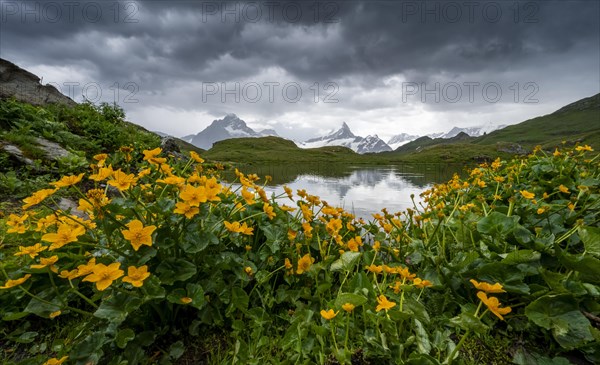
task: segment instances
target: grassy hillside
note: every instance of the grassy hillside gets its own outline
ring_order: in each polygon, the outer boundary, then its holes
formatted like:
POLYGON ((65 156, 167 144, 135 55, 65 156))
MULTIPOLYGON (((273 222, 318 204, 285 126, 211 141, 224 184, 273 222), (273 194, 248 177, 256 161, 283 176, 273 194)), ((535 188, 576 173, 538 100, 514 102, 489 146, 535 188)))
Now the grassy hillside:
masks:
POLYGON ((270 137, 252 138, 239 138, 220 141, 215 143, 211 149, 205 152, 203 156, 211 160, 243 162, 249 164, 253 164, 265 162, 292 162, 296 163, 311 162, 342 161, 349 162, 363 160, 363 156, 357 154, 351 150, 345 147, 326 147, 311 149, 302 149, 296 146, 294 142, 278 137, 268 136, 270 137))
POLYGON ((514 142, 530 149, 539 144, 545 147, 559 146, 563 140, 572 143, 579 142, 589 144, 597 149, 600 148, 600 93, 568 105, 551 114, 531 119, 516 125, 512 125, 476 139, 472 142, 479 145, 488 145, 500 142, 514 142))

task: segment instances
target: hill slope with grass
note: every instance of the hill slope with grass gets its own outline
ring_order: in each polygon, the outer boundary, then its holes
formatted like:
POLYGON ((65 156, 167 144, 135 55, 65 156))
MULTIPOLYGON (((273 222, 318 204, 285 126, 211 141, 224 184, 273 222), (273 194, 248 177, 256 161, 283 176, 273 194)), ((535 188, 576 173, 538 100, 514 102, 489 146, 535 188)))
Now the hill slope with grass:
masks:
POLYGON ((233 161, 251 164, 269 162, 292 162, 296 163, 309 162, 316 162, 343 161, 347 162, 363 160, 362 156, 358 154, 346 147, 335 146, 307 149, 299 148, 294 142, 279 137, 269 136, 268 137, 252 138, 238 138, 225 140, 214 143, 213 147, 202 155, 208 159, 227 162, 233 161))

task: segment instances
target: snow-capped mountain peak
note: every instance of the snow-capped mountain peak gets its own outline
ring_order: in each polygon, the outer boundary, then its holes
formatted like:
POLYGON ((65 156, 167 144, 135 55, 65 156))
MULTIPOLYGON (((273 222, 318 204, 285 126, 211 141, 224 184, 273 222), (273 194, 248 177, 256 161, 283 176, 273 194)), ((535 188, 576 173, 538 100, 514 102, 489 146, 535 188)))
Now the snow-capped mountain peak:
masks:
POLYGON ((327 146, 343 146, 351 149, 360 154, 367 153, 373 153, 393 150, 376 135, 368 136, 364 138, 353 134, 346 122, 343 122, 341 127, 336 131, 334 131, 322 137, 314 138, 308 140, 298 145, 303 148, 315 148, 327 146))
POLYGON ((394 150, 399 147, 420 137, 416 135, 412 135, 405 133, 401 133, 394 136, 388 140, 387 144, 394 150))
POLYGON ((184 140, 195 145, 196 146, 205 149, 210 149, 215 142, 231 138, 252 137, 258 137, 262 136, 251 128, 247 126, 245 122, 234 114, 228 114, 222 119, 213 121, 209 126, 199 133, 195 135, 191 135, 183 137, 184 140))

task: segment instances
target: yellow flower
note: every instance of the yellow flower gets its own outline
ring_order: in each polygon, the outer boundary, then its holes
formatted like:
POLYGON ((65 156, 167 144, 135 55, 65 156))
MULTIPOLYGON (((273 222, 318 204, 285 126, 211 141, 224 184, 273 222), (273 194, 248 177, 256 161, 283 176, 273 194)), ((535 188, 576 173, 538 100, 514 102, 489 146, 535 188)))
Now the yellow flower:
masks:
POLYGON ((78 183, 82 180, 84 174, 82 173, 76 176, 74 175, 66 176, 62 177, 61 179, 55 182, 49 183, 57 188, 61 188, 66 187, 77 184, 78 183))
POLYGON ((558 189, 559 189, 560 192, 565 193, 569 193, 569 189, 565 186, 561 184, 558 189))
POLYGON ((293 200, 293 195, 292 191, 288 186, 284 185, 283 188, 285 192, 290 200, 293 200))
POLYGON ((273 207, 267 203, 264 203, 263 208, 264 213, 265 213, 270 220, 272 220, 276 215, 273 211, 273 207))
POLYGON ((525 190, 521 190, 520 192, 523 197, 530 200, 534 198, 535 196, 535 194, 527 191, 525 190))
POLYGON ((130 230, 121 230, 124 238, 130 242, 135 251, 138 251, 141 245, 152 246, 152 234, 157 227, 153 225, 144 227, 142 222, 138 220, 133 220, 126 225, 130 230))
POLYGON ((396 268, 396 272, 404 278, 408 280, 413 280, 416 276, 416 274, 411 274, 408 268, 398 267, 396 268))
POLYGON ((561 156, 561 154, 557 148, 556 148, 553 154, 553 156, 557 157, 560 156, 561 156))
POLYGON ((293 266, 290 261, 289 258, 285 258, 284 263, 285 268, 288 269, 288 270, 293 268, 293 266))
POLYGON ((575 207, 576 206, 572 203, 569 203, 568 206, 569 210, 574 211, 575 207))
POLYGON ((30 265, 30 268, 35 269, 41 269, 50 266, 52 269, 52 266, 58 261, 58 257, 59 256, 55 255, 48 258, 40 258, 40 264, 38 264, 30 265))
POLYGON ((330 320, 336 317, 339 312, 334 312, 333 308, 328 310, 321 310, 320 313, 323 318, 327 320, 330 320))
POLYGON ((484 292, 480 291, 477 293, 477 297, 487 306, 490 311, 500 319, 504 320, 503 316, 512 311, 511 307, 500 308, 501 303, 499 301, 496 297, 488 297, 484 292))
POLYGON ((228 230, 235 233, 240 233, 248 235, 251 235, 253 232, 253 227, 248 227, 245 221, 241 225, 240 223, 236 221, 231 223, 227 221, 224 221, 224 224, 227 230, 228 230))
POLYGON ((78 270, 76 269, 74 269, 70 271, 68 270, 62 270, 58 276, 61 278, 71 280, 83 275, 80 275, 78 270))
POLYGON ((49 227, 53 225, 57 222, 57 218, 55 214, 51 214, 38 220, 37 225, 36 231, 44 231, 49 227))
POLYGON ((0 286, 0 289, 6 289, 21 285, 23 283, 29 278, 31 277, 31 274, 27 274, 23 277, 18 279, 8 279, 5 284, 4 286, 0 286))
POLYGON ((89 179, 96 181, 102 181, 111 177, 114 173, 112 166, 107 166, 109 167, 104 167, 99 169, 98 173, 90 175, 89 179))
POLYGON ((184 304, 188 304, 192 302, 193 301, 192 298, 188 297, 183 297, 179 299, 181 300, 180 301, 184 304))
POLYGON ((206 202, 207 200, 206 188, 204 186, 196 187, 189 185, 185 185, 179 195, 180 199, 182 200, 191 206, 198 207, 202 203, 206 202))
POLYGON ((176 203, 176 208, 173 212, 177 214, 185 215, 186 218, 191 219, 191 218, 199 213, 199 208, 190 206, 188 203, 184 202, 180 202, 176 203))
POLYGON ((373 245, 373 250, 377 252, 379 251, 381 247, 381 243, 379 241, 375 241, 373 245))
POLYGON ((249 275, 252 275, 253 274, 253 270, 252 267, 248 266, 244 268, 245 273, 249 275))
POLYGON ((366 267, 366 269, 370 272, 377 274, 381 274, 383 270, 383 267, 379 265, 377 265, 371 264, 371 265, 366 267))
POLYGON ((376 308, 376 312, 378 312, 384 309, 387 311, 388 310, 392 308, 397 304, 393 301, 389 301, 382 293, 377 299, 378 304, 376 308))
POLYGON ((144 150, 143 152, 144 156, 143 160, 148 162, 152 164, 156 164, 158 165, 162 164, 166 162, 166 158, 159 158, 155 156, 157 156, 162 152, 161 148, 158 147, 152 150, 144 150))
POLYGON ((36 205, 40 203, 55 192, 56 192, 56 189, 42 189, 32 194, 30 197, 23 199, 24 204, 22 208, 24 210, 28 209, 29 208, 34 205, 36 205))
POLYGON ((102 291, 109 287, 114 281, 124 275, 124 271, 120 269, 120 263, 116 262, 111 264, 107 266, 103 264, 98 264, 94 266, 92 273, 85 277, 82 281, 86 281, 95 283, 98 290, 102 291))
POLYGON ((41 239, 44 241, 50 242, 51 244, 48 249, 53 250, 62 247, 68 243, 77 241, 78 236, 85 234, 85 228, 81 226, 74 227, 68 224, 63 223, 58 226, 58 229, 56 233, 48 233, 43 235, 41 239))
POLYGON ((353 311, 355 309, 355 305, 354 305, 350 303, 346 303, 342 305, 342 309, 349 313, 353 311))
POLYGON ((108 184, 116 188, 121 191, 127 190, 128 189, 136 184, 136 177, 132 174, 127 174, 120 169, 113 172, 112 179, 108 181, 108 184))
POLYGON ((427 280, 423 280, 419 278, 415 278, 412 284, 418 288, 420 288, 429 287, 433 285, 431 281, 427 280))
POLYGON ((36 244, 32 246, 19 246, 19 252, 17 252, 13 255, 16 256, 29 255, 32 259, 36 257, 39 253, 47 249, 48 248, 44 246, 39 243, 36 244))
POLYGON ((340 219, 336 219, 334 218, 329 221, 326 226, 326 229, 330 235, 333 235, 339 232, 342 228, 342 220, 340 219))
POLYGON ((97 161, 102 161, 107 159, 108 157, 109 156, 105 153, 100 153, 102 154, 97 154, 93 156, 93 159, 97 161))
POLYGON ((247 190, 248 189, 244 186, 241 191, 241 194, 244 199, 246 202, 246 204, 251 205, 255 203, 256 202, 254 198, 255 198, 255 194, 247 190))
POLYGON ((293 230, 289 229, 288 230, 287 235, 289 240, 291 241, 295 240, 296 236, 297 236, 297 232, 293 230))
POLYGON ((150 274, 147 269, 148 269, 148 265, 144 265, 138 268, 129 265, 127 275, 122 280, 122 282, 126 282, 131 284, 135 287, 140 287, 143 285, 143 281, 150 276, 150 274))
POLYGON ((280 209, 286 212, 292 212, 296 210, 296 208, 290 207, 284 204, 280 206, 280 209))
POLYGON ((59 359, 55 358, 52 358, 46 361, 43 365, 59 365, 64 363, 68 358, 68 356, 65 356, 59 359))
POLYGON ((192 151, 190 153, 191 158, 196 162, 201 164, 202 163, 204 162, 204 158, 203 160, 196 152, 192 151))
POLYGON ((484 291, 487 293, 502 293, 507 291, 503 290, 503 286, 499 283, 493 284, 494 285, 484 282, 477 282, 476 280, 472 279, 469 281, 474 285, 476 289, 484 291))
POLYGON ((169 176, 163 179, 160 179, 156 180, 156 182, 168 184, 169 185, 182 186, 184 185, 186 180, 183 178, 178 176, 172 175, 174 176, 169 176))
POLYGON ((305 254, 304 256, 299 259, 297 268, 296 272, 297 274, 301 274, 308 271, 309 270, 312 263, 314 263, 315 259, 310 256, 310 254, 305 254))
POLYGON ((59 309, 58 311, 53 312, 49 314, 49 318, 52 319, 58 316, 62 313, 59 309))
POLYGON ((583 145, 585 146, 578 146, 574 149, 577 151, 594 151, 592 147, 588 145, 583 145))
POLYGON ((205 183, 205 191, 206 199, 209 201, 220 201, 221 199, 217 195, 221 192, 223 188, 214 177, 213 178, 207 179, 205 183))
POLYGON ((304 232, 304 234, 308 240, 309 239, 312 238, 312 233, 313 227, 307 222, 303 222, 302 225, 304 232))

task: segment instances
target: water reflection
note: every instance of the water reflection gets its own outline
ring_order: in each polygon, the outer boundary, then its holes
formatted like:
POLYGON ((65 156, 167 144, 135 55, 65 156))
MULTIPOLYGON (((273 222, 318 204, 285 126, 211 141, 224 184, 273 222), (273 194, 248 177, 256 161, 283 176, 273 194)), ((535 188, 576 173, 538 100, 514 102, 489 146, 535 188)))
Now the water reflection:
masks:
MULTIPOLYGON (((410 196, 414 193, 415 199, 419 203, 419 194, 433 184, 448 181, 454 173, 459 173, 463 170, 461 166, 431 164, 429 165, 408 165, 367 167, 361 166, 330 166, 326 165, 304 166, 244 166, 239 169, 246 173, 255 173, 262 177, 269 175, 273 177, 273 181, 266 186, 265 190, 269 193, 282 194, 284 184, 292 188, 295 192, 299 189, 304 189, 310 194, 319 196, 333 206, 338 206, 366 219, 370 219, 373 213, 379 212, 385 206, 389 212, 397 212, 413 206, 410 196)), ((230 175, 224 178, 234 178, 230 175)))

